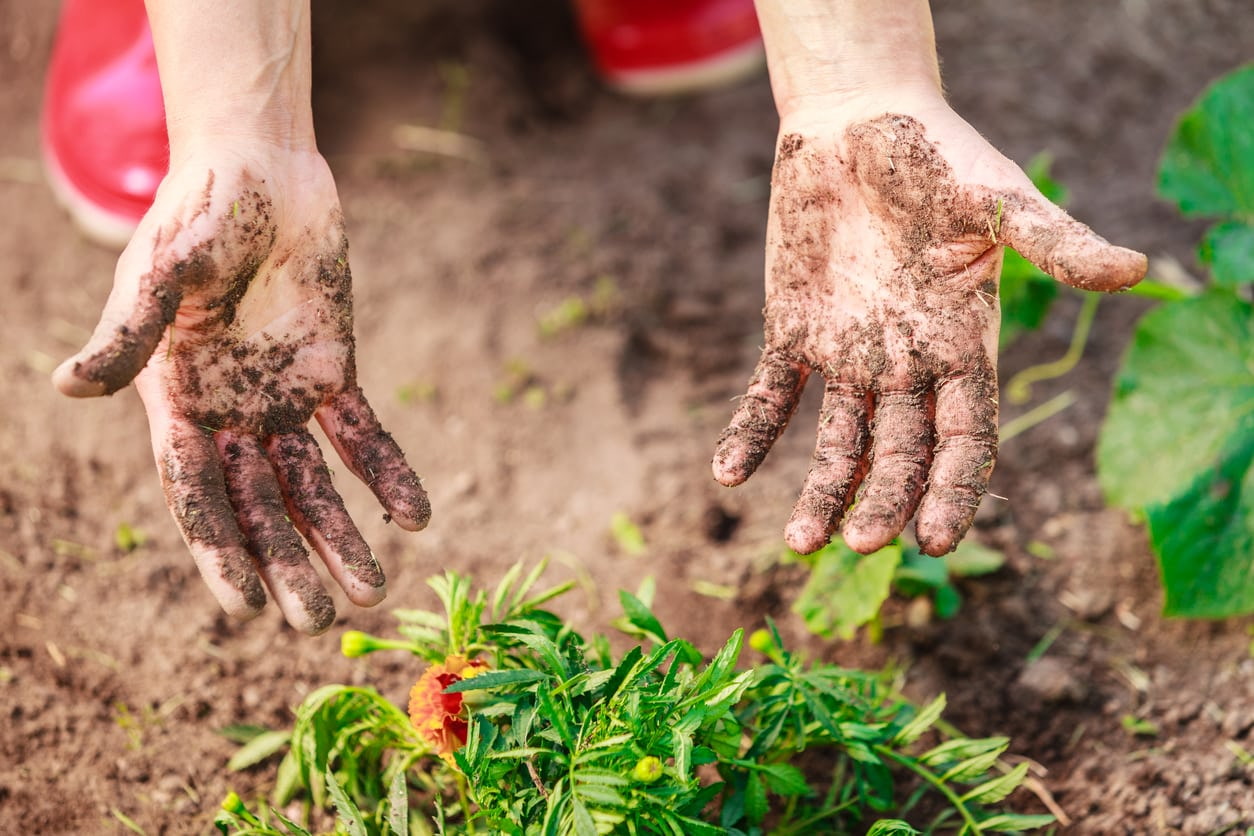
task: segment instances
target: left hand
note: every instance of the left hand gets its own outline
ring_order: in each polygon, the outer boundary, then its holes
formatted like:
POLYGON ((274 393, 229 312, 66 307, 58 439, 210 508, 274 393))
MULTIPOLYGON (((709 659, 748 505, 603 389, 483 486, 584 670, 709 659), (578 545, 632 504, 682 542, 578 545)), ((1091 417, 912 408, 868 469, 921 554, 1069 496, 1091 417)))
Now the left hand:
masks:
POLYGON ((887 111, 794 110, 782 120, 772 184, 766 255, 765 350, 746 393, 717 446, 713 464, 715 479, 731 487, 751 476, 791 418, 809 374, 819 372, 826 384, 812 465, 785 532, 788 545, 801 554, 822 548, 839 527, 849 547, 866 554, 889 544, 917 512, 917 539, 925 554, 940 555, 953 550, 970 525, 994 467, 998 434, 996 356, 1000 316, 997 292, 1003 245, 1011 246, 1059 281, 1085 290, 1118 291, 1138 282, 1147 269, 1144 255, 1111 245, 1044 198, 1020 170, 953 112, 937 95, 923 106, 915 99, 887 111))

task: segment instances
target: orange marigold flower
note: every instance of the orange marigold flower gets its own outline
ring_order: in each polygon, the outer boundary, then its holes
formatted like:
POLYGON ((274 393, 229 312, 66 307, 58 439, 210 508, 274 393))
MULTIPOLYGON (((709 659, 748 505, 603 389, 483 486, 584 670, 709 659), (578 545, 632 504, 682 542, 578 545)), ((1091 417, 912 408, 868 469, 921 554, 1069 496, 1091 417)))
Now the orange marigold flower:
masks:
POLYGON ((408 710, 411 721, 421 737, 447 762, 453 763, 452 753, 466 743, 468 728, 462 693, 444 694, 444 689, 455 683, 487 671, 487 665, 477 660, 471 662, 461 655, 450 655, 440 664, 433 664, 423 673, 411 690, 408 710))

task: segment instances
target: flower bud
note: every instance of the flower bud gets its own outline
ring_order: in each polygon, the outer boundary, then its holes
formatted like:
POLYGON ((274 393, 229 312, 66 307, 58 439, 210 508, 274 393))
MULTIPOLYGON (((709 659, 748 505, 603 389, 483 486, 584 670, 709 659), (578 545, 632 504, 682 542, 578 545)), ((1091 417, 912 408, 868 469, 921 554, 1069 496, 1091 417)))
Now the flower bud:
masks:
POLYGON ((647 756, 640 759, 634 767, 631 773, 632 779, 640 783, 652 783, 660 778, 663 772, 663 765, 659 758, 652 756, 647 756))
POLYGON ((763 629, 758 629, 753 632, 748 639, 748 643, 751 648, 763 654, 769 654, 774 645, 774 640, 769 630, 763 629))

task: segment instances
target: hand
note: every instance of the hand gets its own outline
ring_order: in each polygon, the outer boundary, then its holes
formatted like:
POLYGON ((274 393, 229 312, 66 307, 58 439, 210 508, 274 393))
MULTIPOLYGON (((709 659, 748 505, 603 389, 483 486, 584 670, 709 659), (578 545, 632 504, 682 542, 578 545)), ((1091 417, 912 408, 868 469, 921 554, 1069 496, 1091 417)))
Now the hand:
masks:
POLYGON ((153 447, 168 504, 207 585, 227 613, 247 619, 264 607, 263 580, 291 625, 313 635, 330 628, 336 613, 296 531, 312 545, 351 601, 367 607, 385 596, 384 575, 332 485, 330 473, 306 424, 315 416, 350 470, 368 484, 393 520, 408 531, 422 529, 430 516, 427 495, 393 439, 383 430, 355 380, 351 285, 343 220, 331 174, 319 154, 257 145, 244 154, 190 154, 167 178, 117 268, 114 287, 101 320, 87 346, 53 373, 56 387, 73 397, 111 394, 134 379, 149 418, 153 447))
POLYGON ((916 536, 923 552, 938 556, 953 549, 970 526, 993 469, 998 435, 996 355, 1000 319, 997 291, 1003 245, 1012 247, 1057 280, 1085 290, 1118 291, 1138 282, 1147 269, 1144 255, 1111 245, 1042 197, 1023 173, 940 101, 906 113, 862 114, 845 118, 794 111, 782 120, 773 178, 766 255, 765 350, 743 399, 717 445, 713 466, 716 480, 731 487, 751 476, 787 423, 812 371, 824 377, 825 391, 812 465, 785 533, 790 548, 808 554, 824 546, 839 526, 849 547, 866 554, 889 543, 917 512, 916 536))

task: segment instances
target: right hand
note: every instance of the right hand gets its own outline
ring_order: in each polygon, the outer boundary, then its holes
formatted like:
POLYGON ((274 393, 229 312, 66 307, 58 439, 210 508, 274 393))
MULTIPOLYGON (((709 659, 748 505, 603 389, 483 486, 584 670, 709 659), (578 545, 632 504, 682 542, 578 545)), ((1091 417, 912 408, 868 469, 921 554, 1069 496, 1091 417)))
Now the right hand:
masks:
POLYGON ((114 287, 89 344, 53 372, 57 389, 76 398, 111 394, 134 380, 148 416, 154 452, 169 507, 207 585, 228 614, 246 619, 265 606, 264 581, 291 625, 312 635, 330 628, 336 613, 297 533, 312 545, 352 602, 371 607, 385 597, 384 573, 348 514, 307 424, 315 416, 348 468, 370 487, 391 518, 408 531, 424 528, 431 513, 426 493, 392 437, 383 430, 356 381, 350 275, 343 218, 331 173, 318 153, 253 143, 246 150, 184 154, 164 182, 153 205, 117 264, 114 287))

